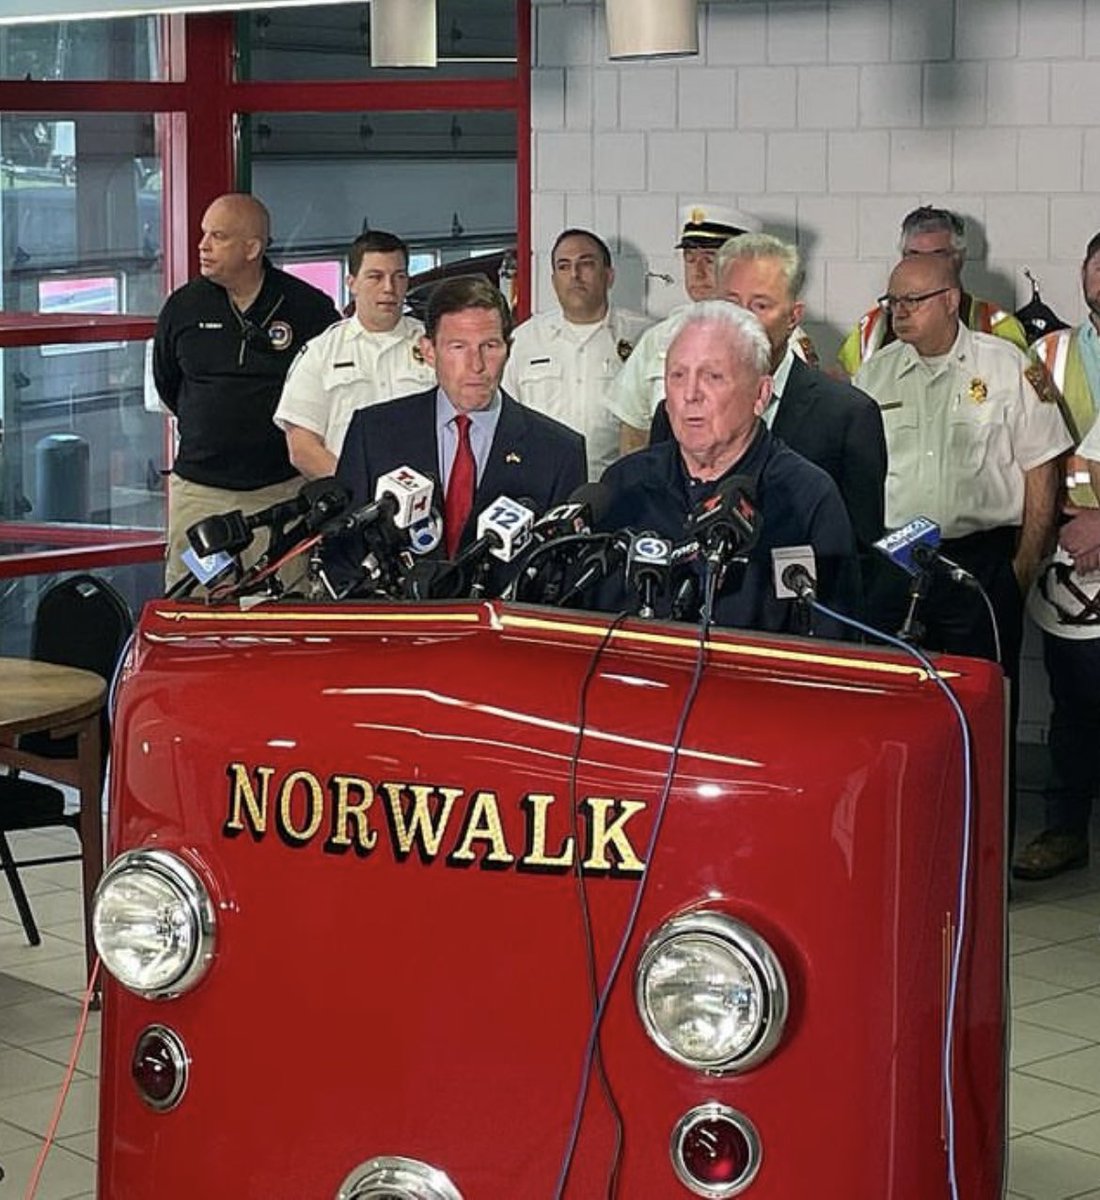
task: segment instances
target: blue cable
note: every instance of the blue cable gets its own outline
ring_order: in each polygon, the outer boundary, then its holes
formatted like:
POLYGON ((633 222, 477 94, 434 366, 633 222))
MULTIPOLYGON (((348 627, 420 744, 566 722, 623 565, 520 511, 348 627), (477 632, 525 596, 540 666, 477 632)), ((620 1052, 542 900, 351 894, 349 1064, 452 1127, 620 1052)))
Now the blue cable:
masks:
POLYGON ((967 889, 972 851, 973 792, 972 787, 973 761, 970 728, 958 698, 925 653, 918 647, 829 608, 814 598, 810 601, 814 610, 862 633, 900 648, 920 662, 932 680, 944 694, 953 708, 962 735, 964 775, 963 831, 957 893, 958 927, 952 950, 942 1059, 943 1087, 945 1110, 945 1135, 948 1163, 948 1181, 952 1200, 959 1200, 954 1100, 953 1091, 955 1027, 962 952, 969 915, 967 889))

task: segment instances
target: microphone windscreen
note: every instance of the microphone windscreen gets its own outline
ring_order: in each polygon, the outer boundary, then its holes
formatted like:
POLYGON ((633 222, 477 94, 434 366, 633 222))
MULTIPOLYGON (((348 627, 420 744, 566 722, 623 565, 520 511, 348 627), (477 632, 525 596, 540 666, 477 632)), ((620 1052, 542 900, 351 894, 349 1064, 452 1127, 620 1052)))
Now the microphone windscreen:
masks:
POLYGON ((596 524, 602 521, 611 509, 614 494, 612 489, 606 484, 597 481, 584 483, 578 486, 569 497, 568 503, 586 505, 591 513, 591 523, 596 524))

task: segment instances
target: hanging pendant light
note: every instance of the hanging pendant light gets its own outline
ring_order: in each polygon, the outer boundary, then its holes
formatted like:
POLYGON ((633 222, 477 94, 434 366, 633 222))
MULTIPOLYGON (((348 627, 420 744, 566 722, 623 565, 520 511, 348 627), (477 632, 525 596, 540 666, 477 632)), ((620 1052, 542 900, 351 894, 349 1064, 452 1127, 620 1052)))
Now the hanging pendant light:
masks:
POLYGON ((698 55, 698 29, 697 0, 605 0, 610 59, 698 55))
POLYGON ((437 67, 436 0, 371 0, 370 39, 371 67, 437 67))

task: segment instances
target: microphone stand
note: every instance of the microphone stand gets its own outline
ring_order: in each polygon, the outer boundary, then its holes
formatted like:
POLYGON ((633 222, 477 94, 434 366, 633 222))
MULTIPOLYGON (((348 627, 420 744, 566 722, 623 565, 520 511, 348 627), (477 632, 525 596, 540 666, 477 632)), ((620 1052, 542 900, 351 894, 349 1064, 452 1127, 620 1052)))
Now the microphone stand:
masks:
POLYGON ((924 638, 925 630, 923 623, 916 617, 919 604, 927 597, 931 582, 931 572, 921 569, 912 576, 908 591, 908 605, 905 618, 897 636, 908 644, 919 646, 924 638))
POLYGON ((479 599, 483 597, 487 590, 491 565, 490 558, 482 558, 475 568, 470 588, 470 599, 479 599))

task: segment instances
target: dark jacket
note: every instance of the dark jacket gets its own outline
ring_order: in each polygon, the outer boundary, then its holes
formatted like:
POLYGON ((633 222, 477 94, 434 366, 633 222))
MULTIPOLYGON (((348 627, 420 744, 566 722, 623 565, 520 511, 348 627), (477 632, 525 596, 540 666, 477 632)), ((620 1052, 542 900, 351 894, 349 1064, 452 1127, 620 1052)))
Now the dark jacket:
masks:
MULTIPOLYGON (((824 471, 792 452, 760 422, 746 454, 723 475, 747 475, 755 480, 755 503, 760 525, 759 537, 744 563, 731 566, 716 604, 716 622, 725 625, 771 631, 798 632, 803 621, 795 601, 776 598, 771 552, 774 548, 810 545, 815 553, 818 597, 825 605, 856 616, 861 606, 861 586, 852 528, 835 485, 824 471)), ((675 441, 664 441, 617 461, 604 474, 603 481, 613 493, 610 509, 600 526, 604 530, 652 531, 675 542, 686 541, 685 523, 690 512, 717 488, 718 480, 706 485, 690 480, 675 441)), ((595 606, 605 610, 633 609, 638 606, 621 573, 598 593, 595 606)), ((851 636, 839 623, 817 616, 812 623, 816 633, 823 636, 851 636)), ((669 597, 658 608, 658 616, 670 609, 669 597)), ((701 563, 687 566, 702 575, 701 563)))
MULTIPOLYGON (((794 358, 771 432, 792 449, 827 472, 835 482, 846 507, 862 555, 866 555, 874 541, 884 533, 884 493, 887 459, 881 412, 873 399, 847 382, 838 381, 794 358)), ((655 414, 650 437, 651 444, 672 437, 663 400, 655 414)))
MULTIPOLYGON (((525 407, 503 393, 501 411, 488 458, 475 495, 473 507, 459 543, 460 551, 475 539, 478 514, 500 496, 533 502, 539 514, 564 501, 588 478, 584 437, 552 419, 525 407)), ((436 388, 358 410, 349 426, 337 468, 337 477, 351 489, 355 508, 372 501, 379 476, 405 465, 437 481, 439 476, 436 418, 436 388)), ((443 507, 443 492, 438 486, 432 504, 441 511, 443 507)), ((354 560, 357 547, 344 545, 342 557, 354 560)))

